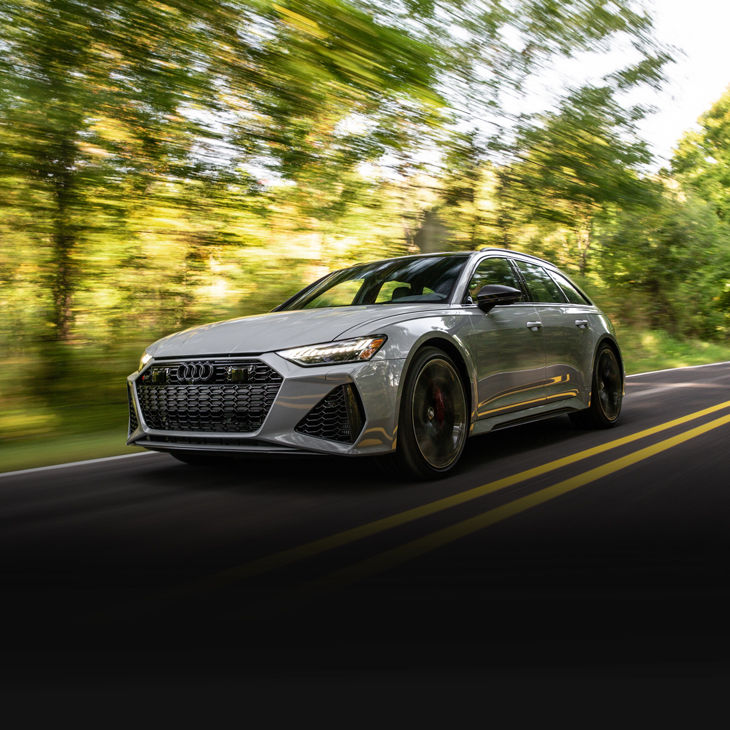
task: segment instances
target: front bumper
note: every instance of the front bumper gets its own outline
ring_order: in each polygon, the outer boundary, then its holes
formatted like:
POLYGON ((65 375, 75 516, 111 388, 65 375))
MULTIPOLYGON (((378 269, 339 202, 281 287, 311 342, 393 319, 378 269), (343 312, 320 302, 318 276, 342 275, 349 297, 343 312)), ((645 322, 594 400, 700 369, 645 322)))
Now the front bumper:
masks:
POLYGON ((335 454, 356 456, 391 452, 395 447, 396 419, 399 386, 405 360, 376 358, 368 362, 318 367, 301 367, 273 353, 253 356, 227 357, 226 361, 260 361, 282 376, 281 385, 260 427, 252 431, 236 432, 213 430, 169 430, 151 428, 145 421, 138 390, 138 380, 152 368, 164 364, 178 364, 184 361, 200 362, 221 360, 221 357, 170 358, 156 357, 127 378, 130 407, 130 430, 127 443, 159 451, 187 450, 269 454, 296 453, 335 454), (297 425, 330 394, 343 386, 353 386, 360 403, 364 422, 353 443, 346 443, 297 432, 297 425))

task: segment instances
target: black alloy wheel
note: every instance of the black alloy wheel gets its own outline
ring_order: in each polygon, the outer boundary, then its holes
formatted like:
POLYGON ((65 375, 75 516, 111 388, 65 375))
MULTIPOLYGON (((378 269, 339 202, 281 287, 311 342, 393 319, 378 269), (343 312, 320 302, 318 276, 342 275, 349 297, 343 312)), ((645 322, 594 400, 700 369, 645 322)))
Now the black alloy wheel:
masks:
POLYGON ((417 353, 408 371, 401 400, 398 435, 397 456, 401 468, 412 476, 421 479, 434 479, 445 475, 455 466, 462 454, 469 428, 469 412, 463 383, 456 366, 451 358, 443 351, 434 347, 426 347, 417 353))
POLYGON ((623 397, 623 373, 614 349, 609 344, 602 344, 596 355, 592 379, 591 403, 589 408, 579 412, 571 414, 571 420, 578 426, 588 428, 610 428, 616 424, 620 416, 623 397))

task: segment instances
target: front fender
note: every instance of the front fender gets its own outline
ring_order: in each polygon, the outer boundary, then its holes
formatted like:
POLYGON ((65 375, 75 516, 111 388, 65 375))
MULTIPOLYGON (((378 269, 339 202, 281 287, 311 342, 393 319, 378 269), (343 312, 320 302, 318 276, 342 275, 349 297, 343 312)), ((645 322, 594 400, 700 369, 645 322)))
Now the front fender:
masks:
POLYGON ((404 363, 397 389, 395 423, 397 429, 398 419, 406 375, 414 357, 421 348, 428 345, 439 347, 456 359, 460 359, 459 365, 468 384, 468 393, 472 424, 476 418, 477 394, 476 369, 472 355, 463 336, 471 326, 468 313, 455 312, 416 319, 389 325, 383 332, 389 336, 386 358, 404 359, 404 363))

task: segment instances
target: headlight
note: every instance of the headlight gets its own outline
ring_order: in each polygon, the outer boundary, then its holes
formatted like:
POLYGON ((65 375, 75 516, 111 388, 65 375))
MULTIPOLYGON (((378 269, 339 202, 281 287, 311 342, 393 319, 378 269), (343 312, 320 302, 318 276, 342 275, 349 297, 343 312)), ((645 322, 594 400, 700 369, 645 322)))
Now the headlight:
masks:
POLYGON ((387 340, 386 335, 379 335, 301 347, 280 351, 277 354, 286 359, 304 366, 323 365, 367 361, 373 357, 387 340))
POLYGON ((140 370, 152 359, 152 355, 145 351, 140 360, 138 370, 140 370))

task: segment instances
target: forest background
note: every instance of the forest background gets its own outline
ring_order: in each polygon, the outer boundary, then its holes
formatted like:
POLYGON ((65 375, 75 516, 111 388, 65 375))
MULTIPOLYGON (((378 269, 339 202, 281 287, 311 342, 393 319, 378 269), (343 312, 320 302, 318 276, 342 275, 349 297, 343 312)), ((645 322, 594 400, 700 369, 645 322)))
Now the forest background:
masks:
POLYGON ((655 38, 651 16, 633 0, 165 0, 0 0, 0 470, 123 452, 126 429, 125 376, 135 369, 145 344, 173 331, 207 321, 267 311, 322 273, 358 261, 422 251, 507 247, 545 257, 568 271, 610 315, 617 329, 629 372, 730 358, 730 93, 723 96, 680 141, 668 167, 657 170, 636 126, 651 110, 645 100, 661 83, 677 51, 655 38), (558 85, 550 69, 569 58, 580 65, 590 53, 620 60, 596 82, 558 85))

